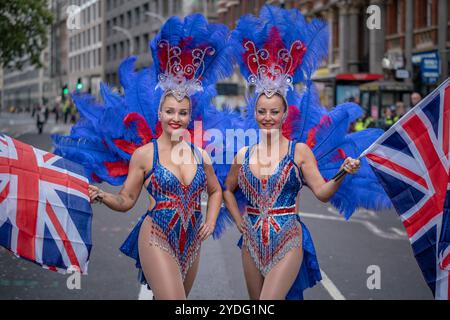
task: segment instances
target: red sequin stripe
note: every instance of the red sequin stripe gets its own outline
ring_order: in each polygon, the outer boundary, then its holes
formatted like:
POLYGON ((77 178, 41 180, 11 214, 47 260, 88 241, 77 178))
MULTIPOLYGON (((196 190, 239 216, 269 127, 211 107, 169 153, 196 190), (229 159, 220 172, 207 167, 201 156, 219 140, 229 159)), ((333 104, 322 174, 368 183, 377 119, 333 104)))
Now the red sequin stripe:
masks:
POLYGON ((173 202, 171 201, 160 201, 159 203, 158 201, 155 207, 155 210, 170 209, 174 209, 173 206, 173 202))
MULTIPOLYGON (((291 207, 272 208, 267 211, 269 215, 274 215, 291 213, 295 213, 295 206, 293 206, 291 207)), ((261 214, 260 209, 258 208, 247 206, 247 212, 257 215, 261 214)))

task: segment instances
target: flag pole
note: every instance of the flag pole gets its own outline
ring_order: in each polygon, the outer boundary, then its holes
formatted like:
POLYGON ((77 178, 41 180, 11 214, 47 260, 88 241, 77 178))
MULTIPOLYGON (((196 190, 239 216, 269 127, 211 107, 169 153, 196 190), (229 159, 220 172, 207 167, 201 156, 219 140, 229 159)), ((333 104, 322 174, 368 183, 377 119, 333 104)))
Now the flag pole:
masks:
MULTIPOLYGON (((338 181, 347 174, 349 173, 343 169, 342 169, 331 179, 335 180, 336 183, 338 181)), ((360 156, 356 158, 356 160, 360 160, 364 155, 363 155, 365 151, 360 156)))

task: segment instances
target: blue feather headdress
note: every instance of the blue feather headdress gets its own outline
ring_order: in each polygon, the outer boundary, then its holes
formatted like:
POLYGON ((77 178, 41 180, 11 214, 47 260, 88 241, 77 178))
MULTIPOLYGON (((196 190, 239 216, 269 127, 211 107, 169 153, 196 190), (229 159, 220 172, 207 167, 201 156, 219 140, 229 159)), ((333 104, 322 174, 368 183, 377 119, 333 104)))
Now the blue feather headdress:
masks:
POLYGON ((235 29, 232 34, 234 53, 238 58, 241 73, 246 79, 249 85, 254 86, 257 94, 266 94, 269 98, 277 92, 286 98, 288 91, 294 89, 293 85, 308 80, 327 55, 328 29, 327 24, 323 21, 315 19, 308 23, 297 9, 286 10, 266 5, 261 10, 259 17, 247 15, 240 18, 235 29))
POLYGON ((177 100, 181 100, 185 97, 190 97, 199 92, 204 92, 204 88, 216 83, 219 79, 232 75, 232 63, 228 60, 230 55, 230 49, 226 40, 228 36, 228 30, 226 26, 219 24, 209 24, 202 14, 194 14, 187 17, 183 21, 177 17, 172 17, 165 23, 160 32, 151 43, 151 48, 158 80, 156 88, 173 95, 177 100))

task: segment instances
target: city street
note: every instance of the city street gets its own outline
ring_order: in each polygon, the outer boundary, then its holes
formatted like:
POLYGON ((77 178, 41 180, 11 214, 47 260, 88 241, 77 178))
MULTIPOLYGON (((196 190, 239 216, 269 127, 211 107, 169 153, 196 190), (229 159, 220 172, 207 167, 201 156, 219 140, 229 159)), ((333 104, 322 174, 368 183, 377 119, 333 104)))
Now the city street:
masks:
MULTIPOLYGON (((402 224, 394 211, 374 212, 364 210, 356 213, 349 221, 345 221, 330 205, 324 204, 315 199, 309 189, 304 188, 301 194, 300 215, 312 234, 323 276, 323 281, 305 293, 305 299, 311 300, 348 299, 433 299, 432 295, 424 280, 413 254, 402 224), (379 267, 381 277, 380 289, 369 290, 367 284, 372 266, 379 267)), ((143 190, 136 206, 130 213, 114 212, 99 204, 93 205, 93 244, 88 275, 82 276, 80 289, 68 290, 67 283, 69 275, 62 275, 41 268, 29 262, 20 260, 4 249, 0 247, 0 299, 150 299, 153 295, 139 285, 133 260, 120 253, 119 248, 134 225, 148 207, 147 191, 143 190)), ((239 248, 235 245, 240 237, 236 227, 228 228, 224 236, 218 241, 209 238, 202 246, 200 266, 197 278, 189 298, 194 299, 248 299, 244 280, 239 248)), ((28 114, 10 116, 3 112, 0 116, 0 130, 36 147, 47 150, 51 150, 50 134, 56 132, 67 132, 69 126, 48 124, 41 136, 37 135, 34 122, 28 114)), ((120 188, 102 185, 104 189, 110 192, 117 192, 120 188)))

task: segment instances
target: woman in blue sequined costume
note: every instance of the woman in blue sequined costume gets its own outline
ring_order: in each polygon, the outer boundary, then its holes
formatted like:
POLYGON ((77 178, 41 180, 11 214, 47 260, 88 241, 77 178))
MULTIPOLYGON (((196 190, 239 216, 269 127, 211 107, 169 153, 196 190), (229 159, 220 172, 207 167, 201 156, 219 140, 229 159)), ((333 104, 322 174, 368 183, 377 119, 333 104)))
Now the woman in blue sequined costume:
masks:
POLYGON ((245 130, 256 130, 257 140, 237 152, 223 187, 224 202, 242 235, 238 244, 241 248, 245 276, 250 299, 302 299, 304 290, 322 279, 311 235, 299 217, 299 192, 305 184, 320 201, 333 203, 348 219, 358 206, 377 210, 389 207, 390 202, 367 164, 354 158, 383 132, 376 130, 367 130, 354 134, 348 134, 349 124, 361 115, 360 106, 350 103, 337 106, 330 112, 321 106, 311 80, 312 75, 327 54, 328 33, 326 23, 315 19, 308 23, 297 9, 287 10, 265 5, 257 18, 253 15, 241 16, 232 35, 232 41, 242 74, 247 80, 250 90, 244 122, 245 130), (353 174, 340 179, 332 178, 341 169, 353 174), (297 83, 303 83, 303 91, 298 93, 294 86, 297 83))
POLYGON ((210 103, 215 94, 214 86, 217 80, 232 74, 232 64, 229 60, 229 47, 225 40, 230 32, 224 25, 208 24, 203 15, 195 14, 182 20, 173 16, 163 25, 160 32, 151 43, 154 65, 138 72, 134 71, 135 58, 127 58, 119 68, 120 79, 125 92, 123 97, 102 85, 103 104, 96 103, 92 97, 74 95, 74 99, 81 114, 81 118, 68 137, 55 136, 54 140, 57 153, 69 159, 82 163, 93 182, 105 181, 115 185, 124 184, 118 195, 105 192, 94 185, 89 186, 91 201, 98 201, 117 211, 128 211, 135 205, 143 185, 148 190, 150 202, 149 209, 141 218, 121 247, 121 251, 135 260, 141 283, 150 285, 156 299, 184 299, 188 296, 198 269, 200 245, 209 235, 220 233, 221 223, 217 220, 222 200, 221 188, 212 166, 211 160, 205 151, 191 142, 195 140, 193 129, 193 120, 200 120, 206 130, 209 116, 221 117, 210 103), (201 200, 203 191, 208 194, 206 220, 202 221, 201 200))

